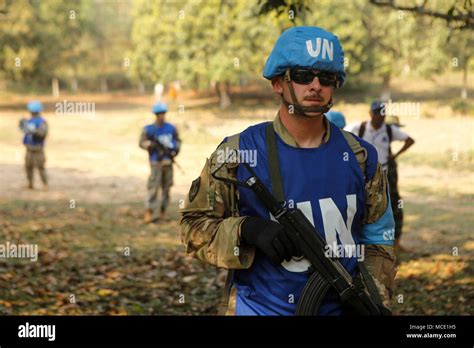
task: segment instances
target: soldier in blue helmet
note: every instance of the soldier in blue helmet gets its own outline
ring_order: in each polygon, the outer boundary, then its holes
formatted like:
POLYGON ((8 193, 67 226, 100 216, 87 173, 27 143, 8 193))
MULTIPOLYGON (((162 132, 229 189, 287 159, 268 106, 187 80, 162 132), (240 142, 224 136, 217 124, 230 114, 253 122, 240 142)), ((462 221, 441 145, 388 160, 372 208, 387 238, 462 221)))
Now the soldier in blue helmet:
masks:
POLYGON ((326 113, 326 116, 329 121, 338 127, 342 129, 346 126, 346 123, 345 118, 342 112, 341 112, 330 110, 330 111, 326 113))
POLYGON ((411 251, 400 244, 403 226, 403 206, 398 187, 398 167, 396 159, 416 142, 410 135, 400 129, 398 117, 391 115, 386 115, 386 103, 376 100, 370 104, 370 122, 366 121, 347 126, 346 130, 358 135, 361 138, 372 144, 377 150, 379 161, 386 172, 389 184, 391 204, 395 222, 395 251, 408 252, 411 251), (396 153, 392 153, 391 143, 395 141, 401 141, 405 143, 396 153))
MULTIPOLYGON (((188 195, 180 207, 182 239, 188 253, 204 262, 229 270, 227 294, 227 314, 246 315, 293 315, 297 313, 297 304, 310 276, 308 259, 299 256, 291 237, 283 226, 273 220, 269 212, 252 191, 222 179, 244 181, 250 176, 242 162, 256 155, 250 165, 279 201, 285 201, 288 208, 297 207, 302 211, 328 245, 347 248, 360 246, 361 254, 337 256, 345 269, 353 276, 358 272, 359 264, 357 258, 362 258, 373 277, 375 286, 371 288, 380 294, 382 306, 389 308, 396 270, 392 244, 394 223, 389 201, 386 175, 377 160, 377 153, 373 146, 329 122, 325 115, 332 106, 333 93, 344 84, 345 79, 343 50, 337 37, 324 29, 316 27, 294 27, 283 32, 274 47, 265 65, 263 76, 271 82, 273 90, 282 99, 274 121, 257 124, 236 135, 226 137, 206 162, 200 176, 193 181, 188 195), (223 153, 239 153, 239 161, 225 161, 223 153)), ((339 315, 345 313, 341 300, 331 288, 319 308, 319 315, 339 315)))
POLYGON ((19 126, 22 132, 24 133, 23 142, 26 148, 25 167, 28 183, 28 189, 34 189, 34 169, 37 168, 43 183, 44 190, 48 190, 48 180, 45 168, 45 158, 44 147, 45 141, 48 131, 48 126, 46 120, 41 115, 43 108, 42 102, 37 101, 31 101, 27 104, 27 108, 31 115, 30 119, 22 119, 19 126))
POLYGON ((173 183, 173 165, 174 159, 179 153, 181 144, 176 127, 170 123, 165 122, 165 115, 168 109, 166 104, 160 102, 153 105, 151 111, 156 117, 155 122, 144 127, 140 137, 139 146, 144 150, 148 151, 151 171, 147 184, 146 210, 144 217, 144 222, 149 223, 156 220, 156 211, 158 207, 158 193, 161 188, 160 219, 167 220, 166 212, 169 202, 170 189, 173 183))

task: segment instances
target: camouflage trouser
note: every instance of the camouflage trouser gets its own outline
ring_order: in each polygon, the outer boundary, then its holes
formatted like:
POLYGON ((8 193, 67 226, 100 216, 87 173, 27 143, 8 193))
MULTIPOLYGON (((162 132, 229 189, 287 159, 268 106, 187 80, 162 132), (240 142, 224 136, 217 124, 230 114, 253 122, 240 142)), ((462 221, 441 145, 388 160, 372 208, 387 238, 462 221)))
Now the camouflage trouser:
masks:
POLYGON ((395 222, 395 238, 399 239, 402 233, 403 219, 403 208, 401 208, 401 198, 398 191, 398 175, 397 164, 394 160, 389 160, 388 164, 387 173, 387 177, 389 185, 389 191, 392 209, 395 222))
POLYGON ((169 202, 169 193, 170 189, 173 184, 173 168, 171 164, 164 165, 159 162, 150 162, 151 173, 148 179, 147 186, 147 191, 148 191, 146 203, 146 208, 155 211, 158 206, 158 200, 157 198, 160 187, 162 192, 161 205, 160 209, 163 213, 166 209, 169 202))
POLYGON ((30 186, 33 186, 34 174, 34 168, 36 167, 40 174, 41 179, 44 185, 47 185, 47 177, 45 169, 45 156, 43 150, 35 151, 27 150, 25 158, 25 166, 28 182, 30 186))

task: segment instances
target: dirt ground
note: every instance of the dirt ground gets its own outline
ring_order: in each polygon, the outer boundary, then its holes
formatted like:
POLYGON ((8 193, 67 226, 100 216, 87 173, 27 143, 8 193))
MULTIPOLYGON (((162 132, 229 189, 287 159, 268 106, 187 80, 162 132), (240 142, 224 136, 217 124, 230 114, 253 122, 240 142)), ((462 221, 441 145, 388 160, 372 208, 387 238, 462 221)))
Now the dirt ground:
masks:
MULTIPOLYGON (((53 100, 46 100, 46 116, 50 128, 46 148, 48 174, 50 178, 50 191, 43 191, 36 175, 37 190, 31 191, 24 189, 26 183, 23 165, 24 150, 18 125, 19 119, 28 115, 20 108, 25 98, 13 98, 0 104, 0 225, 2 229, 0 240, 39 244, 39 261, 0 259, 0 314, 214 314, 216 310, 224 274, 187 257, 180 242, 177 207, 180 200, 187 194, 191 181, 198 176, 206 158, 225 136, 239 132, 252 124, 274 118, 276 105, 271 99, 263 103, 253 103, 223 112, 217 109, 214 98, 184 99, 171 104, 167 120, 177 125, 183 141, 182 151, 177 160, 181 169, 176 168, 170 209, 171 221, 148 225, 141 224, 146 180, 149 171, 146 152, 137 147, 141 127, 153 121, 149 108, 153 101, 152 97, 112 94, 103 96, 85 95, 66 98, 70 101, 95 101, 95 115, 55 115, 53 100)), ((399 269, 393 307, 397 314, 473 314, 474 288, 473 193, 473 117, 444 116, 436 104, 424 102, 425 113, 437 113, 435 118, 404 118, 405 129, 416 141, 415 146, 400 158, 400 185, 405 211, 405 225, 403 243, 411 252, 399 254, 399 269)), ((342 102, 338 106, 347 116, 349 123, 367 118, 367 104, 342 102)))

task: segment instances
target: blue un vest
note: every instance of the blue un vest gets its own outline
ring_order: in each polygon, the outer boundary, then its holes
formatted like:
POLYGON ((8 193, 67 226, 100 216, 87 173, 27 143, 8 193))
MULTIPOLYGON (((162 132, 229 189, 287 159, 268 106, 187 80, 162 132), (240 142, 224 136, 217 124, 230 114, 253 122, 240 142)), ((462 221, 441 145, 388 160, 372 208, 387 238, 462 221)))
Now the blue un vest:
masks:
MULTIPOLYGON (((176 128, 171 124, 166 122, 161 126, 159 126, 154 123, 149 125, 145 126, 144 130, 146 134, 147 139, 150 140, 160 141, 165 147, 175 150, 177 145, 176 140, 176 128)), ((165 155, 160 157, 158 151, 157 150, 150 152, 149 157, 150 161, 159 161, 167 159, 170 159, 170 157, 165 155)))
MULTIPOLYGON (((279 160, 285 198, 288 205, 300 208, 314 225, 327 242, 334 240, 338 244, 351 238, 356 245, 360 243, 365 202, 365 182, 359 165, 348 143, 339 129, 331 124, 329 141, 317 148, 296 148, 287 144, 276 134, 279 160), (341 224, 349 229, 341 236, 340 232, 344 229, 341 224)), ((249 269, 234 271, 233 285, 237 288, 236 315, 294 315, 301 292, 309 277, 307 260, 284 262, 276 267, 257 249, 254 262, 249 269)), ((240 134, 240 150, 257 150, 257 163, 253 169, 266 186, 271 190, 271 181, 265 143, 266 139, 265 132, 266 122, 248 128, 240 134)), ((271 215, 252 191, 244 188, 239 188, 239 211, 241 216, 254 216, 269 219, 271 215)), ((342 313, 341 303, 336 292, 331 288, 320 308, 320 315, 337 315, 342 313)), ((366 163, 366 176, 374 176, 377 161, 375 149, 363 141, 358 140, 369 152, 369 159, 366 163)), ((351 275, 356 274, 357 258, 343 257, 338 259, 351 275)), ((237 180, 242 181, 250 176, 245 167, 239 165, 237 172, 237 180)))
MULTIPOLYGON (((44 138, 40 139, 38 137, 34 137, 32 133, 26 133, 24 136, 23 140, 23 144, 26 145, 39 145, 43 146, 44 144, 44 138)), ((37 129, 44 123, 45 123, 45 119, 40 116, 36 116, 38 117, 33 117, 27 120, 27 123, 29 126, 34 125, 34 128, 37 129)))

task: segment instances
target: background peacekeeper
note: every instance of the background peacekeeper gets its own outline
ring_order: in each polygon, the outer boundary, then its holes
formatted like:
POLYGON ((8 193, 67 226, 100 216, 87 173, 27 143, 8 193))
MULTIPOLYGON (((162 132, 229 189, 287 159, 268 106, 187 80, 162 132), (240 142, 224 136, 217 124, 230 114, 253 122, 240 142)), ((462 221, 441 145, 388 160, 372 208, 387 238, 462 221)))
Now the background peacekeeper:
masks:
POLYGON ((400 242, 403 228, 403 206, 398 187, 398 166, 396 161, 399 156, 414 144, 414 139, 400 129, 401 125, 397 116, 386 115, 385 107, 385 103, 378 101, 372 101, 370 108, 370 122, 365 121, 354 125, 347 126, 346 130, 358 135, 361 138, 373 145, 376 149, 383 169, 387 171, 387 175, 389 186, 390 200, 395 222, 395 251, 410 251, 401 246, 400 242), (400 141, 404 142, 403 146, 397 153, 393 154, 391 148, 391 143, 395 141, 400 141))
POLYGON ((169 203, 169 197, 170 189, 173 184, 173 165, 174 159, 178 154, 180 149, 181 143, 175 126, 165 121, 165 115, 168 109, 166 104, 159 102, 152 106, 152 111, 156 116, 155 122, 144 127, 140 137, 139 146, 148 151, 151 171, 148 179, 147 186, 146 209, 144 217, 144 222, 149 223, 156 220, 155 216, 158 205, 158 191, 161 189, 160 219, 166 220, 166 210, 169 203))
POLYGON ((20 120, 20 130, 24 133, 23 142, 26 148, 25 163, 25 167, 28 183, 27 189, 34 189, 34 169, 37 168, 45 190, 48 190, 48 180, 45 168, 45 160, 44 145, 48 130, 48 126, 46 120, 41 115, 43 108, 42 102, 37 101, 31 101, 27 104, 27 108, 31 114, 30 119, 24 119, 20 120))
MULTIPOLYGON (((271 220, 270 215, 252 191, 215 180, 210 174, 221 165, 217 175, 242 181, 250 175, 240 163, 232 163, 222 166, 222 154, 235 149, 239 151, 256 151, 258 155, 254 171, 269 189, 273 191, 271 176, 272 167, 266 147, 267 134, 274 134, 277 144, 277 150, 284 197, 289 208, 298 206, 326 240, 327 244, 365 245, 365 263, 372 274, 385 306, 389 308, 396 271, 392 243, 389 231, 393 232, 394 224, 388 196, 386 176, 377 160, 377 154, 373 146, 330 124, 324 114, 332 105, 332 95, 335 89, 343 85, 345 78, 342 48, 337 37, 323 29, 315 27, 294 27, 284 32, 278 40, 266 63, 263 76, 271 81, 273 90, 281 96, 280 108, 272 124, 262 123, 250 127, 239 134, 225 138, 206 162, 200 176, 192 184, 188 195, 181 207, 182 240, 188 253, 207 263, 232 270, 229 282, 232 286, 227 314, 248 315, 294 315, 301 292, 309 277, 307 259, 295 257, 297 253, 281 225, 271 220)), ((320 308, 320 315, 343 315, 343 308, 336 292, 330 289, 320 308)), ((352 276, 356 271, 357 260, 352 256, 338 259, 352 276)))

